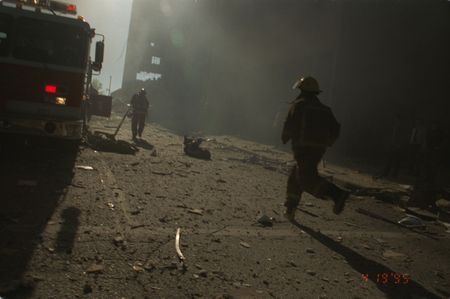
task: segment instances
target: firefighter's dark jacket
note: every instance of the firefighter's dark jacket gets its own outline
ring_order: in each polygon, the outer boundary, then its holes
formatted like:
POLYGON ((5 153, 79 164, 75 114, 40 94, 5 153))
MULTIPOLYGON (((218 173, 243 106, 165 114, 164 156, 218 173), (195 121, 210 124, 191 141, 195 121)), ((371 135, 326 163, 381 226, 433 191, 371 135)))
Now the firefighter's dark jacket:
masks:
POLYGON ((282 141, 285 145, 291 139, 293 149, 305 147, 309 147, 326 148, 334 144, 340 133, 340 125, 337 121, 330 108, 320 102, 318 98, 312 94, 301 94, 292 104, 285 122, 282 134, 282 141))
POLYGON ((146 114, 149 106, 149 102, 145 95, 140 93, 138 93, 132 96, 131 103, 130 103, 132 107, 133 111, 133 113, 138 114, 146 114))

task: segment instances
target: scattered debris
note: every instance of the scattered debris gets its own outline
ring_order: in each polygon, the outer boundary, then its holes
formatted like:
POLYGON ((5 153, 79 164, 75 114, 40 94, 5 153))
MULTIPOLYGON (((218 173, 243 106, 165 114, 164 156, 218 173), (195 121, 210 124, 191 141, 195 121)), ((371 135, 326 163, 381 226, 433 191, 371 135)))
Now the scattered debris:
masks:
MULTIPOLYGON (((212 235, 218 232, 225 230, 228 226, 228 225, 225 226, 209 233, 209 235, 212 235)), ((216 243, 220 243, 220 238, 219 241, 216 243)))
POLYGON ((369 245, 365 244, 362 244, 362 247, 368 250, 372 250, 372 249, 369 245))
POLYGON ((387 250, 383 252, 383 257, 388 258, 405 258, 406 256, 407 255, 397 252, 396 252, 392 250, 387 250))
POLYGON ((190 209, 186 211, 189 213, 194 214, 202 216, 203 215, 203 211, 200 209, 190 209))
POLYGON ((150 260, 148 261, 147 261, 143 267, 145 270, 150 271, 154 270, 156 267, 154 262, 150 260))
POLYGON ((407 191, 411 191, 413 190, 413 186, 409 185, 407 185, 399 184, 399 187, 407 191))
POLYGON ((273 226, 274 218, 272 217, 270 217, 264 214, 259 214, 262 215, 258 218, 257 222, 262 225, 266 227, 271 227, 273 226))
POLYGON ((196 138, 192 137, 184 136, 184 151, 186 155, 196 158, 201 159, 207 160, 211 160, 211 154, 209 150, 200 147, 201 144, 204 140, 201 138, 196 138))
POLYGON ((396 226, 404 228, 426 237, 429 238, 436 240, 438 240, 438 239, 425 233, 421 231, 416 230, 414 227, 410 227, 403 225, 399 223, 386 218, 382 216, 376 214, 367 210, 361 209, 362 208, 357 208, 355 211, 364 215, 366 215, 375 219, 377 219, 396 226))
POLYGON ((156 171, 152 171, 153 174, 159 175, 163 175, 163 176, 167 175, 171 175, 174 173, 172 172, 164 172, 156 171))
POLYGON ((420 208, 414 207, 407 207, 406 210, 407 214, 410 215, 417 217, 426 221, 434 221, 437 219, 437 215, 426 210, 420 208))
POLYGON ((399 221, 398 222, 398 223, 406 227, 411 228, 425 227, 425 226, 421 219, 415 216, 409 215, 399 221))
POLYGON ((108 204, 107 202, 108 207, 112 210, 114 210, 115 206, 113 203, 109 202, 108 204))
POLYGON ((175 246, 178 257, 182 263, 185 261, 185 258, 182 252, 181 253, 180 244, 180 233, 181 229, 179 228, 178 227, 176 234, 175 242, 175 246))
POLYGON ((168 216, 166 215, 164 216, 159 218, 158 220, 163 223, 167 223, 169 220, 168 221, 168 216))
POLYGON ((251 247, 250 244, 249 244, 245 242, 241 241, 240 244, 242 247, 249 248, 251 247))
POLYGON ((315 276, 316 274, 316 272, 311 270, 306 270, 306 272, 308 275, 315 276))
POLYGON ((82 185, 77 183, 71 183, 70 185, 76 188, 84 189, 86 188, 82 185))
POLYGON ((93 170, 95 169, 91 166, 77 165, 74 167, 77 169, 89 170, 93 170))
POLYGON ((243 159, 232 158, 228 158, 228 160, 232 160, 250 164, 259 165, 266 169, 280 173, 285 174, 289 174, 291 166, 290 166, 284 161, 273 159, 268 158, 260 155, 257 155, 250 151, 244 150, 240 148, 232 146, 227 146, 226 148, 233 151, 240 152, 250 155, 243 159))
POLYGON ((198 276, 206 278, 208 274, 209 273, 205 270, 204 269, 200 270, 197 274, 198 276))
POLYGON ((125 241, 123 237, 121 236, 117 236, 113 239, 113 243, 117 246, 123 245, 125 241))
POLYGON ((317 218, 320 216, 318 215, 313 213, 307 210, 303 209, 299 207, 297 207, 297 211, 298 210, 310 216, 317 218))
POLYGON ((136 215, 140 214, 140 210, 139 209, 135 209, 137 210, 130 211, 131 216, 132 215, 136 215))
POLYGON ((87 268, 86 273, 91 274, 98 274, 103 272, 104 268, 104 266, 100 264, 92 264, 91 266, 87 268))
POLYGON ((345 225, 354 227, 358 227, 358 225, 348 222, 344 222, 345 225))
POLYGON ((145 227, 145 224, 135 224, 137 225, 133 225, 132 224, 131 229, 135 229, 145 227))
POLYGON ((381 244, 385 244, 388 243, 384 240, 380 238, 375 238, 375 242, 376 241, 381 244))
POLYGON ((306 251, 306 253, 313 254, 315 253, 315 250, 312 248, 307 248, 306 251))
POLYGON ((135 272, 144 272, 144 268, 142 263, 138 262, 137 262, 132 266, 134 267, 132 267, 135 272))
POLYGON ((30 187, 36 187, 38 184, 39 183, 35 180, 19 180, 17 184, 17 186, 30 187))

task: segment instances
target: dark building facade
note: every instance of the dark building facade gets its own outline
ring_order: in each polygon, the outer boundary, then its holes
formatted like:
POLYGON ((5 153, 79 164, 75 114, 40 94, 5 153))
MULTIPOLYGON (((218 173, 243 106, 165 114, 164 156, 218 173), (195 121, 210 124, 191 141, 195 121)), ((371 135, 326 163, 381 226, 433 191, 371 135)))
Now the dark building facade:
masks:
POLYGON ((148 88, 153 104, 153 120, 185 134, 195 132, 236 134, 266 142, 277 142, 288 104, 297 95, 290 87, 299 75, 310 74, 318 78, 324 91, 320 99, 332 106, 342 124, 343 133, 337 148, 343 155, 377 155, 388 138, 393 114, 399 114, 410 123, 417 118, 442 121, 448 127, 447 115, 450 110, 450 2, 442 0, 415 0, 407 1, 369 0, 361 1, 295 0, 134 0, 123 82, 123 88, 129 95, 140 86, 148 88))

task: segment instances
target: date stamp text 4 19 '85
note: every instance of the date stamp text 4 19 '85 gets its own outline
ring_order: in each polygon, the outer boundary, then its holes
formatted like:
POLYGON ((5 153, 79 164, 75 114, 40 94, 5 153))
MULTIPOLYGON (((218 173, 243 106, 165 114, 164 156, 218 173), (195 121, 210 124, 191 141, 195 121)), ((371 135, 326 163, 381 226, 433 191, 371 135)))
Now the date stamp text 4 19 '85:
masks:
POLYGON ((363 281, 367 282, 370 280, 376 282, 376 283, 386 285, 386 284, 399 285, 405 285, 409 284, 410 279, 410 275, 405 273, 389 272, 384 272, 380 273, 374 273, 370 274, 366 273, 361 273, 363 281))

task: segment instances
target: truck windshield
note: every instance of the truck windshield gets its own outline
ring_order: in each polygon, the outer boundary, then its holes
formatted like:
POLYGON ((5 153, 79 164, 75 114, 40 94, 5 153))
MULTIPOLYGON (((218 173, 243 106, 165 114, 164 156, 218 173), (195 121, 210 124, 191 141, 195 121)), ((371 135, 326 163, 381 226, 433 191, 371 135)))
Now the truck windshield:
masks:
POLYGON ((17 19, 14 42, 13 54, 14 58, 49 64, 81 68, 85 66, 88 53, 88 39, 87 34, 81 27, 29 18, 23 17, 17 19))
POLYGON ((0 13, 0 56, 8 56, 10 46, 9 46, 11 38, 10 37, 10 33, 12 25, 12 21, 13 21, 12 17, 8 15, 0 13))

